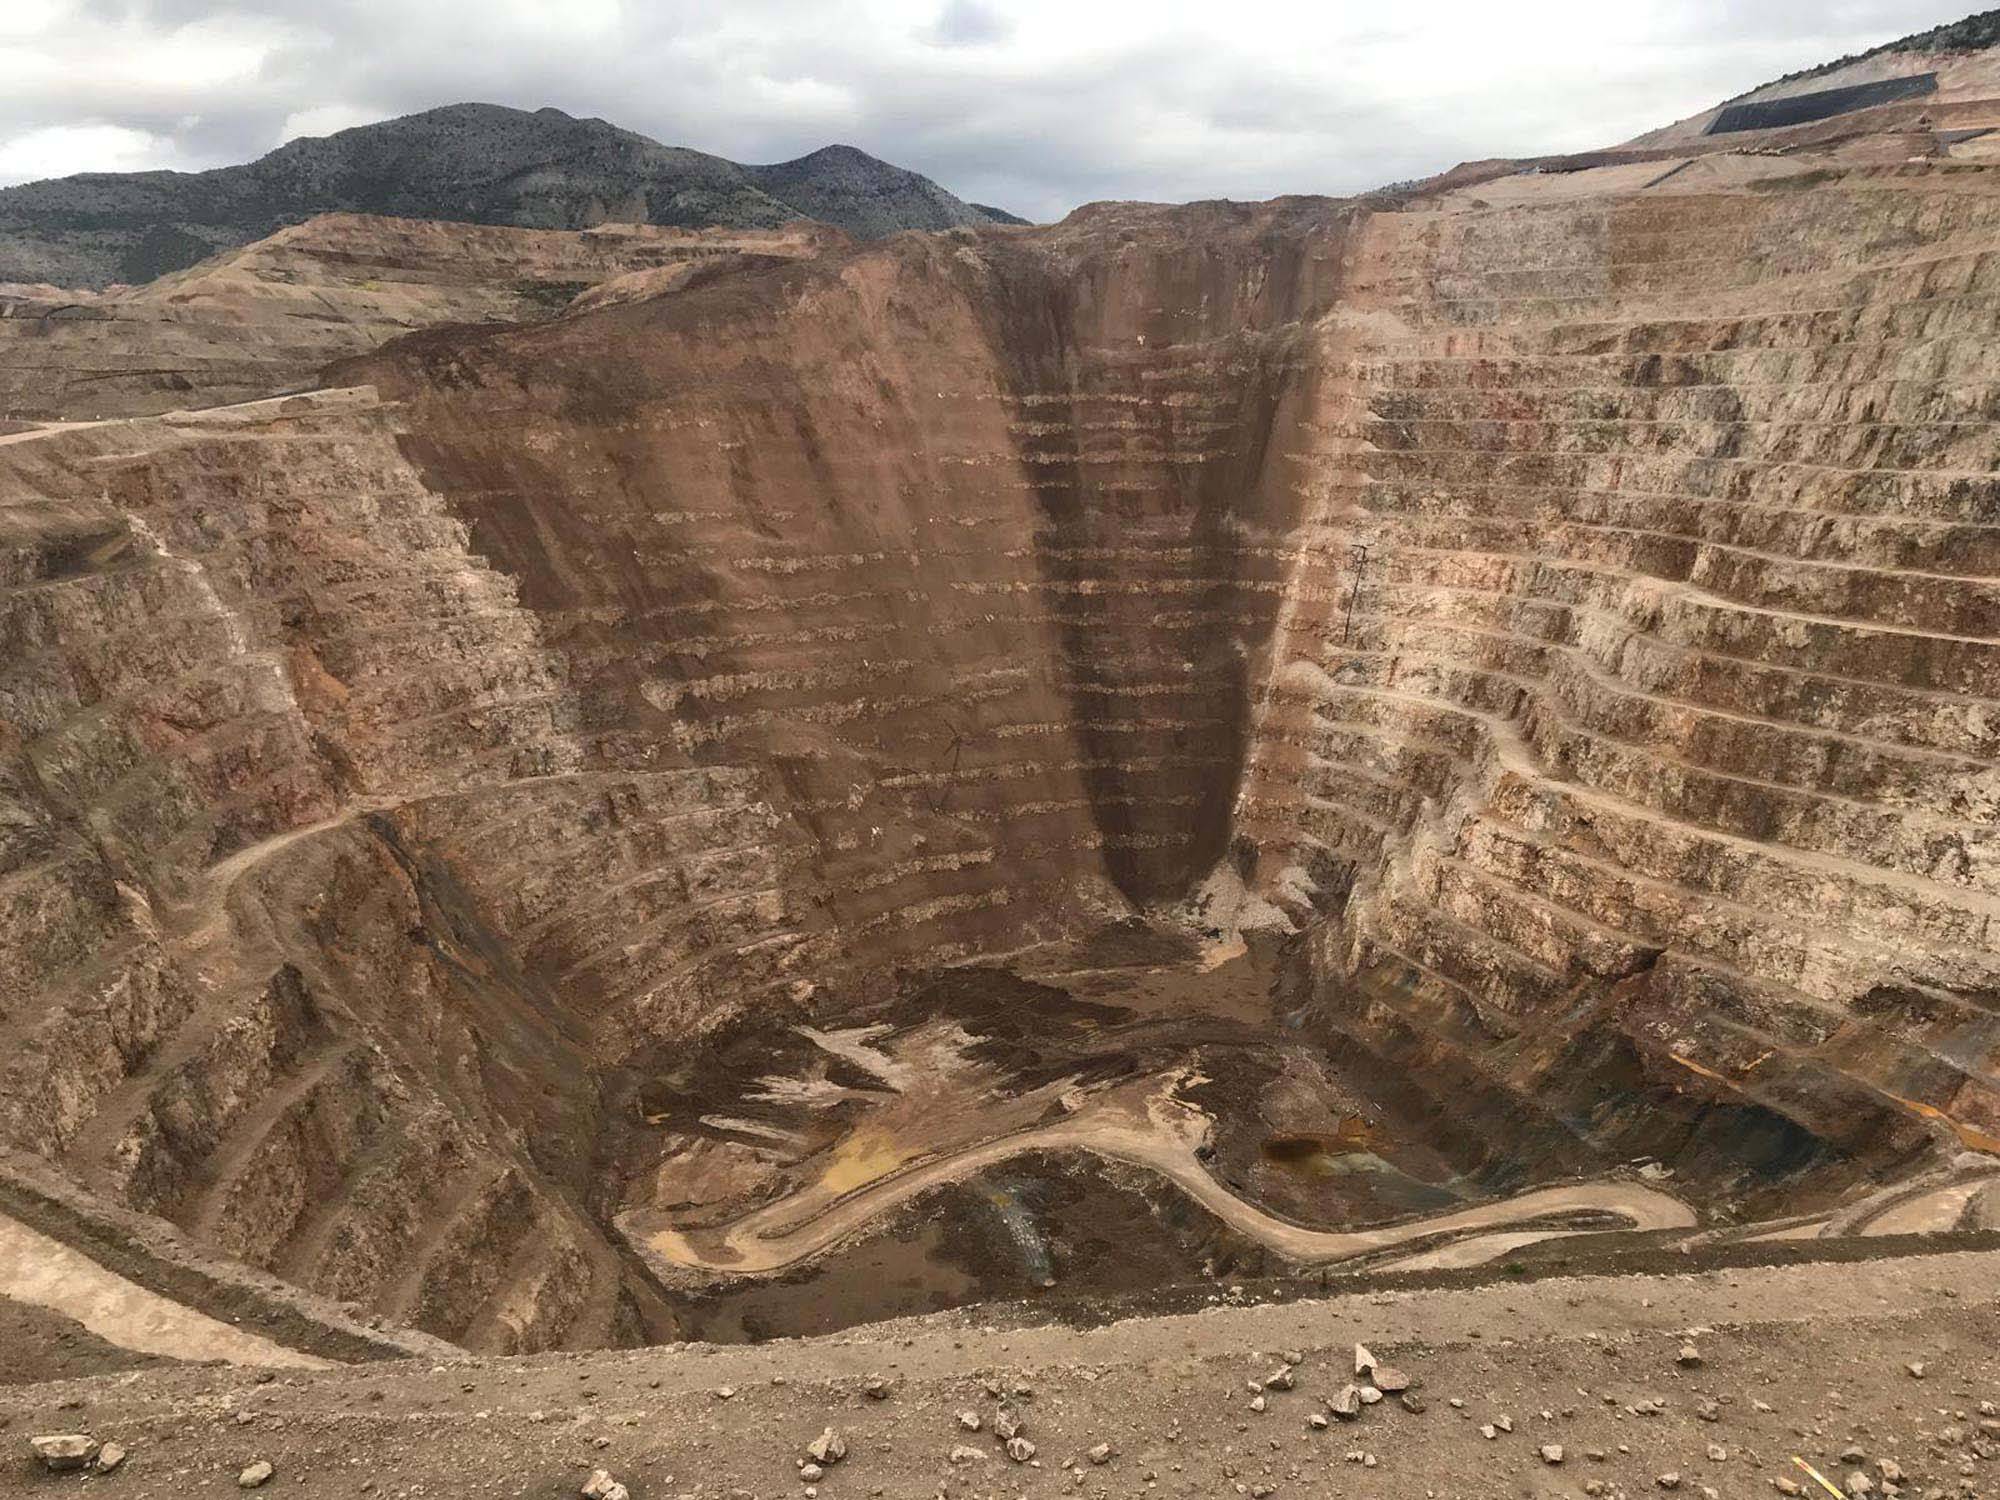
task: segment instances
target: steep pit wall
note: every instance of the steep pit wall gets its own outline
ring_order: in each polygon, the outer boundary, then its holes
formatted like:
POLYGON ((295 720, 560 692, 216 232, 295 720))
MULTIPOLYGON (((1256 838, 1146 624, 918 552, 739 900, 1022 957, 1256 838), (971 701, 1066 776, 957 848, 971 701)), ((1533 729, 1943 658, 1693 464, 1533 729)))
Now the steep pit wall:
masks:
POLYGON ((1878 1169, 1916 1151, 1929 1131, 1992 1150, 2000 1133, 1996 807, 2000 671, 2000 493, 1995 483, 1994 192, 1984 174, 1856 171, 1831 184, 1725 195, 1625 196, 1479 213, 1459 202, 1371 219, 1355 293, 1393 318, 1349 368, 1358 398, 1341 412, 1359 445, 1295 455, 1315 502, 1299 536, 1298 591, 1333 588, 1355 601, 1352 625, 1301 608, 1287 620, 1259 697, 1257 749, 1238 812, 1260 852, 1258 883, 1309 929, 1328 1009, 1389 1067, 1457 1079, 1437 1108, 1467 1087, 1526 1096, 1620 1149, 1744 1158, 1775 1174, 1840 1155, 1878 1169))
POLYGON ((910 236, 805 262, 708 270, 531 328, 422 333, 335 374, 356 389, 188 419, 115 424, 0 443, 6 587, 2 1130, 90 1185, 310 1285, 484 1348, 583 1345, 671 1332, 671 1321, 603 1231, 643 1078, 672 1050, 743 1015, 833 1014, 887 976, 1075 934, 1138 910, 1303 932, 1288 993, 1422 1107, 1777 1181, 1894 1171, 1942 1135, 1993 1143, 1996 543, 1990 269, 2000 203, 1981 175, 1906 170, 1669 200, 1629 192, 1488 210, 1451 197, 1391 211, 1317 201, 1090 210, 1051 230, 910 236))

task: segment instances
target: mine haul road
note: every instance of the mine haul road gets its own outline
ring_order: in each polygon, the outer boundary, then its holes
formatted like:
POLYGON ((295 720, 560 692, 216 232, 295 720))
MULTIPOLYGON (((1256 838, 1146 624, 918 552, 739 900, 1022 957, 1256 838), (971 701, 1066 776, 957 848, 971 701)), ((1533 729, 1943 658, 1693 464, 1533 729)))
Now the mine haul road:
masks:
MULTIPOLYGON (((912 1164, 849 1192, 833 1195, 816 1183, 714 1230, 627 1229, 641 1249, 674 1266, 741 1276, 778 1273, 831 1247, 931 1188, 966 1177, 1026 1152, 1078 1150, 1157 1172, 1225 1223, 1288 1260, 1302 1265, 1328 1264, 1423 1241, 1586 1212, 1618 1216, 1633 1230, 1692 1228, 1697 1216, 1679 1199, 1636 1182, 1606 1181, 1555 1186, 1394 1225, 1347 1231, 1317 1230, 1281 1219, 1242 1199, 1209 1173, 1195 1154, 1186 1129, 1162 1115, 1158 1096, 1144 1116, 1107 1108, 1019 1131, 912 1164)), ((1509 1236, 1482 1260, 1522 1242, 1522 1236, 1509 1236)), ((1548 1234, 1565 1232, 1551 1223, 1548 1234)))

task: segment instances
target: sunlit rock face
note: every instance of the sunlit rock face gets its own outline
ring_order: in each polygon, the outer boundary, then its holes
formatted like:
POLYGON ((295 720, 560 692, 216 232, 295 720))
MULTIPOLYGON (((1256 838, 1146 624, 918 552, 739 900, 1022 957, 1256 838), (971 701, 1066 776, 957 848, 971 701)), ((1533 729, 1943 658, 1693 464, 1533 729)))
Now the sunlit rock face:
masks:
POLYGON ((1477 186, 1403 202, 1094 208, 1056 227, 819 243, 635 273, 532 325, 423 331, 325 374, 326 391, 221 412, 91 426, 0 442, 4 563, 4 1138, 263 1267, 483 1349, 603 1344, 672 1332, 659 1292, 606 1225, 625 1200, 647 1068, 738 1023, 815 1019, 903 976, 1083 936, 1121 919, 1282 934, 1285 1003, 1399 1087, 1412 1113, 1773 1182, 1894 1173, 1938 1143, 1996 1145, 2000 541, 1992 325, 2000 197, 1982 176, 1906 166, 1775 177, 1649 191, 1628 176, 1506 196, 1477 186))

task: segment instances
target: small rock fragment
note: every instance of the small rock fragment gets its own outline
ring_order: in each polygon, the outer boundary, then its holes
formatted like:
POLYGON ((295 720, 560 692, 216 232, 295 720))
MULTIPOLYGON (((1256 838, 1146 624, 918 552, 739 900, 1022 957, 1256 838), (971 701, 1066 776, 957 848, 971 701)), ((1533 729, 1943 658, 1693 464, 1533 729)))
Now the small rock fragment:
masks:
POLYGON ((1268 1375, 1263 1382, 1264 1388, 1268 1390, 1290 1391, 1295 1388, 1296 1378, 1293 1369, 1287 1366, 1268 1375))
POLYGON ((1113 1449, 1109 1443, 1100 1443, 1089 1449, 1087 1455, 1089 1461, 1094 1465, 1101 1466, 1107 1463, 1113 1455, 1113 1449))
POLYGON ((1488 1423, 1480 1426, 1479 1431, 1482 1437, 1490 1441, 1497 1439, 1498 1431, 1494 1424, 1488 1423))
POLYGON ((799 1477, 804 1481, 810 1483, 816 1482, 824 1476, 824 1469, 818 1464, 809 1462, 800 1466, 799 1477))
POLYGON ((1728 1454, 1726 1447, 1720 1444, 1710 1443, 1706 1449, 1706 1456, 1710 1461, 1719 1463, 1727 1460, 1728 1454))
POLYGON ((960 1411, 957 1415, 958 1424, 964 1431, 975 1432, 979 1431, 982 1425, 982 1420, 979 1414, 975 1411, 969 1409, 960 1411))
POLYGON ((1899 1463, 1892 1459, 1884 1458, 1877 1461, 1877 1469, 1883 1482, 1887 1484, 1902 1484, 1905 1479, 1905 1473, 1899 1463))
POLYGON ((1875 1488, 1874 1481, 1863 1471, 1856 1470, 1848 1473, 1844 1478, 1843 1486, 1847 1494, 1857 1500, 1872 1493, 1875 1488))
POLYGON ((1366 1375, 1376 1368, 1377 1360, 1364 1344, 1357 1343, 1354 1347, 1354 1373, 1358 1376, 1366 1375))
POLYGON ((1316 1430, 1323 1430, 1329 1426, 1329 1419, 1324 1413, 1314 1412, 1307 1417, 1308 1426, 1316 1430))
POLYGON ((1925 1377, 1927 1367, 1924 1361, 1911 1361, 1905 1367, 1910 1378, 1921 1379, 1925 1377))
POLYGON ((1545 1463, 1553 1466, 1562 1464, 1565 1459, 1565 1450, 1561 1444, 1545 1444, 1540 1447, 1539 1452, 1542 1459, 1545 1463))
POLYGON ((1361 1404, 1359 1390, 1354 1384, 1348 1384, 1339 1393, 1328 1399, 1327 1405, 1333 1415, 1345 1419, 1353 1419, 1359 1416, 1361 1404))
POLYGON ((1261 1413, 1267 1409, 1267 1400, 1261 1393, 1252 1398, 1249 1404, 1251 1411, 1261 1413))
POLYGON ((1682 1482, 1682 1477, 1678 1471, 1668 1471, 1657 1476, 1656 1483, 1659 1488, 1666 1490, 1677 1490, 1682 1482))
POLYGON ((1425 1403, 1419 1395, 1412 1391, 1406 1391, 1398 1396, 1399 1404, 1407 1411, 1413 1414, 1422 1414, 1426 1409, 1425 1403))
POLYGON ((713 1394, 717 1399, 726 1401, 733 1398, 736 1393, 735 1387, 723 1386, 715 1389, 713 1394))
POLYGON ((1380 1390, 1389 1394, 1398 1394, 1407 1390, 1411 1384, 1411 1377, 1399 1367, 1388 1365, 1378 1365, 1373 1372, 1373 1384, 1380 1390))
POLYGON ((1012 1410, 1004 1407, 995 1416, 992 1429, 997 1439, 1004 1442, 1022 1434, 1025 1430, 1025 1422, 1012 1410))
POLYGON ((1493 1424, 1500 1432, 1511 1433, 1514 1429, 1514 1425, 1510 1416, 1504 1414, 1495 1418, 1493 1424))
POLYGON ((1357 1392, 1358 1398, 1364 1406, 1378 1404, 1383 1398, 1383 1392, 1378 1388, 1372 1385, 1363 1385, 1358 1388, 1357 1392))
POLYGON ((808 1445, 807 1453, 814 1462, 824 1465, 836 1464, 847 1456, 848 1448, 845 1439, 833 1428, 829 1426, 808 1445))
MULTIPOLYGON (((273 1477, 275 1471, 271 1463, 264 1460, 257 1460, 245 1467, 238 1476, 239 1487, 245 1489, 253 1489, 261 1487, 273 1477)), ((606 1495, 600 1500, 623 1500, 622 1496, 606 1495)))
POLYGON ((889 1381, 881 1377, 871 1377, 864 1384, 863 1391, 866 1396, 875 1400, 884 1400, 891 1394, 892 1386, 889 1381))
POLYGON ((1685 1368, 1698 1368, 1704 1363, 1703 1357, 1698 1348, 1692 1343, 1686 1343, 1681 1346, 1676 1355, 1676 1363, 1685 1368))
POLYGON ((118 1468, 127 1458, 127 1449, 121 1444, 114 1442, 107 1442, 99 1449, 95 1462, 95 1469, 99 1474, 109 1473, 118 1468))
POLYGON ((1784 1475, 1773 1476, 1771 1483, 1774 1489, 1787 1496, 1798 1496, 1802 1494, 1802 1486, 1796 1481, 1784 1475))
POLYGON ((962 1464, 978 1461, 983 1462, 987 1456, 983 1450, 960 1444, 952 1447, 949 1454, 949 1460, 954 1464, 962 1464))
POLYGON ((1034 1458, 1037 1450, 1035 1444, 1026 1438, 1018 1436, 1007 1441, 1005 1448, 1008 1458, 1017 1463, 1025 1463, 1034 1458))
POLYGON ((46 1469, 52 1472, 72 1471, 85 1467, 98 1452, 98 1443, 89 1434, 54 1434, 30 1437, 30 1447, 46 1469))

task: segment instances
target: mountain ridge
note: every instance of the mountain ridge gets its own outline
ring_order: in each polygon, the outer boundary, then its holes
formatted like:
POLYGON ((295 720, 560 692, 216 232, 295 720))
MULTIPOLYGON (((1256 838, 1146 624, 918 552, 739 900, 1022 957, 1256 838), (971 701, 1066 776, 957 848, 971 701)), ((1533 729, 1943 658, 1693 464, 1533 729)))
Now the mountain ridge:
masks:
POLYGON ((318 137, 298 137, 252 162, 200 172, 87 173, 0 188, 0 280, 92 288, 148 281, 321 213, 342 211, 529 228, 583 229, 607 222, 634 222, 666 227, 768 229, 807 217, 869 239, 906 229, 940 229, 997 222, 927 178, 846 145, 830 145, 791 161, 754 165, 665 144, 594 117, 462 102, 318 137))

